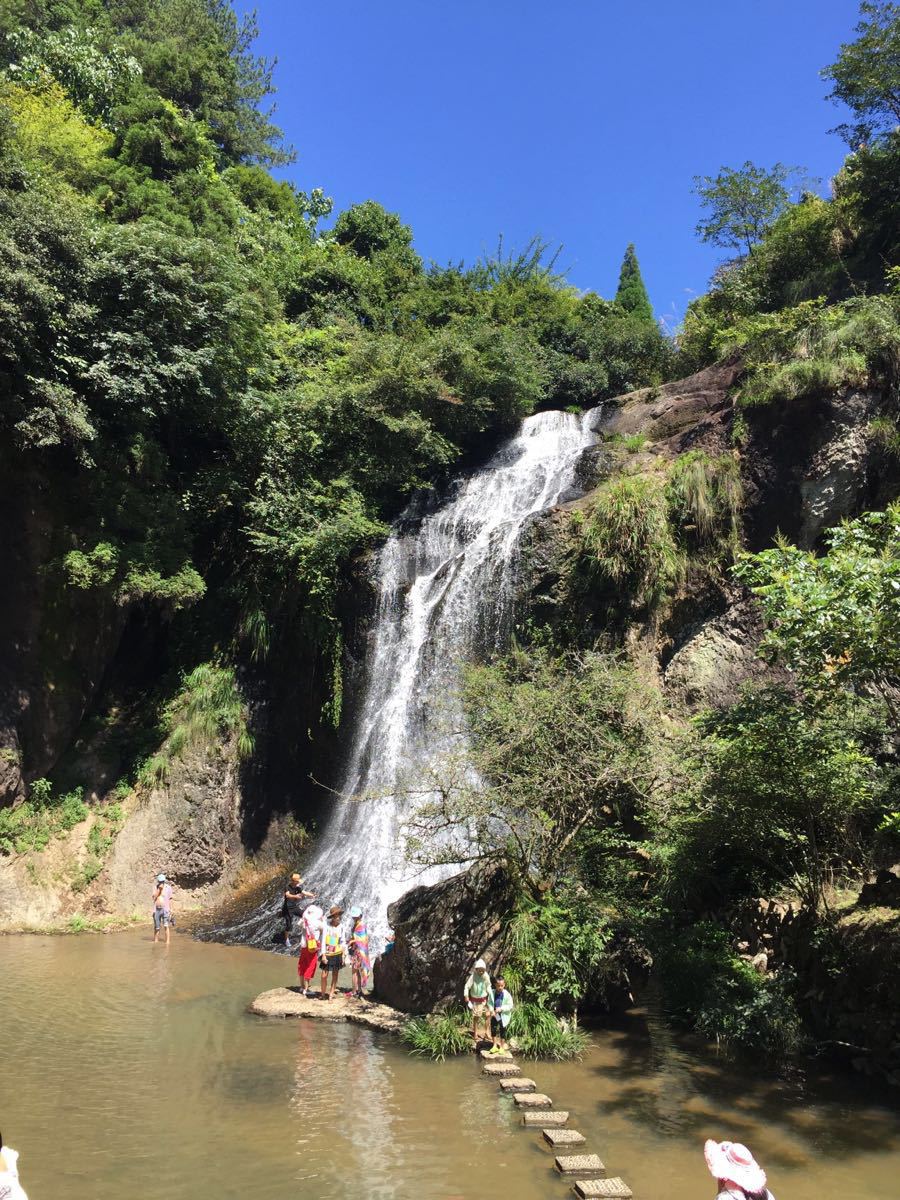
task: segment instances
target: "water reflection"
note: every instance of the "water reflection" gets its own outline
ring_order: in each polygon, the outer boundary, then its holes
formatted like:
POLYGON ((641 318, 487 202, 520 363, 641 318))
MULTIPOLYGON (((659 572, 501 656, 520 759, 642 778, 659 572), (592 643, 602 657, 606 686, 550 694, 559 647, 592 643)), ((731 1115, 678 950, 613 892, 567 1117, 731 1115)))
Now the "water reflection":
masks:
MULTIPOLYGON (((539 1136, 523 1129, 511 1103, 468 1057, 437 1065, 411 1058, 393 1041, 351 1026, 315 1022, 263 1021, 245 1013, 248 998, 267 987, 293 982, 292 962, 251 950, 174 940, 170 948, 152 947, 143 934, 101 938, 0 938, 0 1009, 3 1015, 4 1070, 0 1075, 0 1118, 5 1137, 22 1152, 22 1176, 31 1200, 89 1197, 94 1200, 283 1200, 286 1195, 357 1194, 372 1200, 480 1200, 492 1190, 523 1200, 563 1199, 566 1191, 539 1136)), ((783 1200, 880 1200, 895 1195, 900 1174, 900 1139, 893 1100, 874 1096, 870 1084, 814 1066, 773 1080, 754 1062, 737 1063, 678 1038, 651 1011, 595 1035, 595 1045, 582 1064, 535 1064, 527 1071, 571 1118, 611 1171, 627 1179, 639 1200, 695 1200, 712 1194, 701 1151, 705 1136, 746 1140, 769 1173, 773 1192, 783 1200)))

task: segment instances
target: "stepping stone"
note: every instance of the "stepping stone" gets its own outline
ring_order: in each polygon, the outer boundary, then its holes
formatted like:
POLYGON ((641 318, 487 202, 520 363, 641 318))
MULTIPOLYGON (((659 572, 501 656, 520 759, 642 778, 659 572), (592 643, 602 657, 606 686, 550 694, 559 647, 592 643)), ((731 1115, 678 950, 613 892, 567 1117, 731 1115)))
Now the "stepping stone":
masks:
POLYGON ((544 1140, 552 1147, 581 1146, 587 1141, 581 1133, 571 1129, 560 1129, 544 1128, 542 1132, 544 1140))
POLYGON ((499 1082, 501 1091, 507 1094, 514 1093, 528 1093, 536 1091, 536 1084, 534 1080, 524 1077, 519 1076, 511 1078, 503 1079, 499 1082))
POLYGON ((510 1062, 492 1062, 484 1065, 482 1069, 482 1073, 489 1076, 500 1077, 518 1077, 520 1074, 520 1069, 517 1064, 510 1062))
POLYGON ((506 1051, 499 1054, 492 1053, 491 1051, 483 1049, 479 1052, 481 1059, 489 1063, 494 1063, 506 1061, 510 1063, 513 1059, 512 1052, 506 1051))
POLYGON ((556 1111, 523 1112, 523 1124, 527 1127, 537 1127, 544 1130, 554 1127, 561 1127, 565 1125, 569 1116, 568 1111, 556 1111))
POLYGON ((556 1168, 562 1175, 571 1175, 588 1176, 602 1173, 605 1169, 603 1162, 595 1153, 585 1155, 559 1156, 554 1160, 556 1168))
POLYGON ((583 1200, 595 1200, 595 1198, 615 1198, 615 1200, 628 1200, 634 1195, 621 1178, 617 1177, 612 1178, 576 1181, 573 1188, 574 1193, 583 1200))
POLYGON ((521 1108, 537 1110, 544 1109, 551 1109, 553 1105, 551 1098, 544 1094, 534 1092, 532 1093, 514 1093, 513 1098, 516 1105, 521 1108))

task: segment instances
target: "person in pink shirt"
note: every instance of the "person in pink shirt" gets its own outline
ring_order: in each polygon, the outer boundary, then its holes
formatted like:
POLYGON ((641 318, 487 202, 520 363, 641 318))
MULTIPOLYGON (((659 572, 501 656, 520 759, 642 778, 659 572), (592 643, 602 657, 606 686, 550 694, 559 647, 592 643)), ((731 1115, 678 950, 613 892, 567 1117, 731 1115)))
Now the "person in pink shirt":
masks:
POLYGON ((173 888, 164 873, 160 873, 157 877, 153 900, 152 914, 154 925, 154 933, 153 942, 158 943, 160 930, 164 928, 166 945, 170 943, 170 928, 173 923, 171 907, 172 902, 173 888))

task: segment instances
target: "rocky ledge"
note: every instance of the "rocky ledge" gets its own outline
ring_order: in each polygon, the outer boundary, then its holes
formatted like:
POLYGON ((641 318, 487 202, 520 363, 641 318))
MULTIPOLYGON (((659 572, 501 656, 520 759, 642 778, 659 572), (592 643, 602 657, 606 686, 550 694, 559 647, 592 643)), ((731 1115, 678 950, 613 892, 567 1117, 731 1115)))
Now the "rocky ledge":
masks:
POLYGON ((305 998, 297 988, 279 987, 265 992, 256 997, 249 1006, 249 1011, 260 1016, 286 1018, 306 1018, 336 1023, 345 1022, 397 1034, 407 1018, 404 1014, 389 1006, 364 999, 356 999, 344 993, 338 993, 329 1001, 322 1000, 318 994, 305 998))

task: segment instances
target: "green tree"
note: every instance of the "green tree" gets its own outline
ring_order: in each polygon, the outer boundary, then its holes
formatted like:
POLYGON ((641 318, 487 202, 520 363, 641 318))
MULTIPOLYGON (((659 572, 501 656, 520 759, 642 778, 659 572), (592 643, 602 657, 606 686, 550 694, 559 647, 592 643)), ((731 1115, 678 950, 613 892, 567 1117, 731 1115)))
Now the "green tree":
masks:
POLYGON ((814 912, 825 905, 831 867, 844 868, 855 853, 854 822, 875 808, 875 764, 852 735, 859 716, 850 697, 837 697, 834 703, 812 703, 790 688, 773 686, 746 692, 737 704, 700 721, 702 738, 688 774, 692 784, 668 813, 660 838, 669 902, 676 907, 688 902, 715 903, 766 893, 771 888, 793 887, 814 912))
POLYGON ((516 651, 496 663, 467 668, 463 695, 468 710, 471 747, 457 758, 451 757, 437 769, 433 797, 417 808, 407 829, 411 852, 422 862, 459 862, 471 856, 503 862, 534 903, 577 873, 580 857, 599 830, 628 820, 661 768, 649 751, 659 732, 658 697, 631 666, 611 655, 555 656, 543 648, 516 651))
POLYGON ((855 121, 839 125, 831 132, 838 132, 853 148, 900 126, 900 5, 882 0, 865 0, 860 6, 860 21, 854 29, 859 36, 855 41, 842 44, 838 58, 821 72, 822 76, 833 85, 828 98, 838 104, 846 105, 854 115, 855 121))
POLYGON ((374 200, 367 200, 348 209, 340 214, 333 229, 333 237, 339 244, 349 247, 359 256, 371 259, 382 253, 388 253, 407 262, 414 269, 421 266, 421 261, 412 249, 412 229, 400 220, 398 214, 390 213, 374 200))
POLYGON ((630 243, 625 252, 621 268, 615 301, 622 309, 640 319, 649 322, 654 322, 652 306, 642 277, 634 245, 630 243))
POLYGON ((868 513, 833 529, 826 537, 826 554, 816 555, 783 541, 771 549, 741 558, 735 568, 735 576, 750 587, 760 604, 767 627, 762 648, 798 673, 807 686, 840 685, 873 689, 891 710, 896 725, 900 721, 894 693, 900 674, 900 504, 893 504, 887 511, 868 513))
POLYGON ((739 168, 723 167, 717 176, 697 176, 694 180, 694 190, 707 214, 697 223, 696 232, 702 241, 731 249, 746 250, 749 255, 767 229, 789 207, 791 191, 789 184, 799 175, 798 169, 777 163, 770 169, 759 167, 748 160, 739 168))

